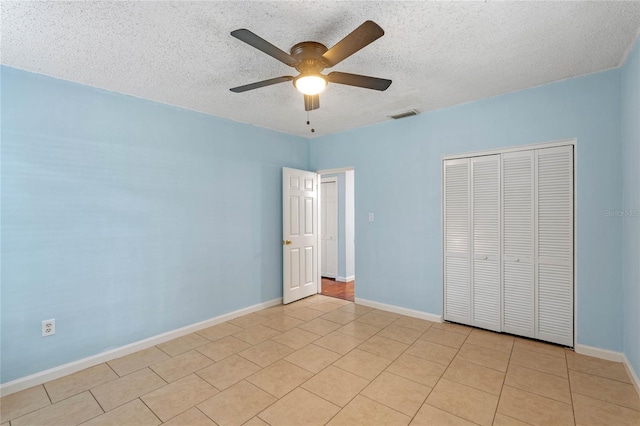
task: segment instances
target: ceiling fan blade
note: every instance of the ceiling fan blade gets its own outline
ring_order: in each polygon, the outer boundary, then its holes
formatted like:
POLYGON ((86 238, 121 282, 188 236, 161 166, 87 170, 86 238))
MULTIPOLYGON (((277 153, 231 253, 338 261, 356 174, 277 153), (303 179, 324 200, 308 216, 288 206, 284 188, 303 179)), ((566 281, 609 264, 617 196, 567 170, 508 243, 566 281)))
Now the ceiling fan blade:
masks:
POLYGON ((232 36, 244 42, 261 51, 290 66, 295 66, 298 62, 297 60, 285 52, 250 31, 246 29, 239 29, 231 32, 232 36))
POLYGON ((330 82, 335 83, 382 91, 386 90, 390 86, 392 82, 391 80, 354 74, 338 72, 332 72, 327 75, 330 82))
POLYGON ((305 111, 309 111, 317 109, 320 107, 319 102, 319 95, 317 94, 315 95, 304 95, 305 111))
POLYGON ((230 89, 232 92, 239 93, 271 85, 293 80, 295 78, 291 76, 283 76, 258 82, 236 87, 230 89))
POLYGON ((372 21, 366 21, 322 55, 322 57, 329 67, 332 67, 379 38, 384 35, 384 31, 379 25, 372 21))

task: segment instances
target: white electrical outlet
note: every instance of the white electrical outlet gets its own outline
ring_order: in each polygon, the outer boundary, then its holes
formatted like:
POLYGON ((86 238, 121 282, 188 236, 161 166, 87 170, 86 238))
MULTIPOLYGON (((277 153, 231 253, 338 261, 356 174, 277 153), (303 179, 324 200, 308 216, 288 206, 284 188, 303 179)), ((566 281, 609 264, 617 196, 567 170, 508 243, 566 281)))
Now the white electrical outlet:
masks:
POLYGON ((369 213, 369 214, 368 218, 370 222, 373 222, 374 220, 374 215, 373 213, 369 213))
POLYGON ((47 336, 54 335, 56 331, 55 328, 55 319, 48 319, 50 320, 46 320, 42 321, 42 336, 47 336))

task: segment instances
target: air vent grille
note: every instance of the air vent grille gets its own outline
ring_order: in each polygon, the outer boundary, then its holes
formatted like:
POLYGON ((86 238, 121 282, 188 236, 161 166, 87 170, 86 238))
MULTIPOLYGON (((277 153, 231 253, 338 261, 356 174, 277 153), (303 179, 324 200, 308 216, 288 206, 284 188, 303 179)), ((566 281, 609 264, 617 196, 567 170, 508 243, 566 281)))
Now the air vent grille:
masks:
POLYGON ((407 117, 414 116, 419 114, 419 111, 414 109, 408 111, 393 115, 389 116, 390 118, 395 119, 399 119, 407 117))

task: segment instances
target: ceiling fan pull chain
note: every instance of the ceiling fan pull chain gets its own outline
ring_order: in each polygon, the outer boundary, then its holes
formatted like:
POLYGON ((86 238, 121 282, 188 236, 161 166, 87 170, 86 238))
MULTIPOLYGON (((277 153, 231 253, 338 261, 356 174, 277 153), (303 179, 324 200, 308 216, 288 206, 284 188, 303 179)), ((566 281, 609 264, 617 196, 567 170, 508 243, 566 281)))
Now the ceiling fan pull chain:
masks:
MULTIPOLYGON (((311 112, 307 111, 307 119, 306 124, 309 125, 310 125, 310 119, 309 117, 310 113, 311 112)), ((314 133, 315 131, 315 129, 313 128, 311 128, 311 132, 314 133)))

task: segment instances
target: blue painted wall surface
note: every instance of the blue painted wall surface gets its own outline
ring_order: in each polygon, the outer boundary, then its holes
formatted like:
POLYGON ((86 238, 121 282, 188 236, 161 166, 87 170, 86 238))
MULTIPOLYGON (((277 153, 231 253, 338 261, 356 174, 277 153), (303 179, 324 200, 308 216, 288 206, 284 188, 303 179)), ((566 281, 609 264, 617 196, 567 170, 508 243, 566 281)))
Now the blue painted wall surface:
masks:
POLYGON ((306 139, 5 67, 2 67, 2 217, 1 326, 2 383, 274 298, 282 296, 281 247, 281 166, 308 169, 309 149, 306 139), (57 321, 56 336, 41 338, 40 321, 51 318, 57 321))
POLYGON ((635 45, 622 69, 622 147, 623 169, 623 208, 625 215, 619 219, 623 222, 623 243, 622 254, 623 264, 624 320, 624 352, 632 365, 637 375, 640 375, 640 218, 636 215, 640 207, 640 41, 636 41, 635 45))
POLYGON ((612 70, 423 114, 418 116, 313 139, 310 144, 311 169, 324 169, 354 166, 358 179, 355 196, 356 236, 356 269, 358 297, 440 315, 442 308, 441 193, 441 158, 445 155, 573 138, 577 138, 577 268, 578 343, 618 351, 622 350, 622 324, 621 221, 605 215, 605 210, 621 207, 621 83, 619 70, 612 70), (375 213, 375 222, 367 222, 367 212, 375 213))
POLYGON ((337 173, 322 175, 322 178, 329 177, 333 177, 337 178, 338 215, 338 277, 346 277, 346 246, 345 237, 346 233, 345 212, 345 172, 337 173))

